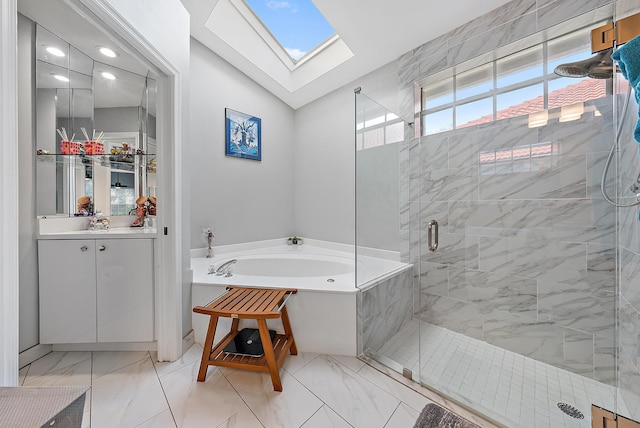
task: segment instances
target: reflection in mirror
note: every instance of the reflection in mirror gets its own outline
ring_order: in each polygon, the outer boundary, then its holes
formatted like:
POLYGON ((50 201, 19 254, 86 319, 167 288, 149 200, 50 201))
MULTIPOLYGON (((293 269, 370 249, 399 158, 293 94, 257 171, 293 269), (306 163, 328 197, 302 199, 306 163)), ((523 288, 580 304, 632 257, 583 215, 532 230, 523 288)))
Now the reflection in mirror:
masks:
POLYGON ((130 58, 118 57, 110 63, 108 59, 91 57, 41 26, 36 25, 36 74, 37 173, 37 215, 92 215, 95 211, 108 215, 127 215, 136 209, 136 200, 141 196, 155 196, 155 104, 156 84, 147 71, 145 75, 129 72, 111 63, 130 58))

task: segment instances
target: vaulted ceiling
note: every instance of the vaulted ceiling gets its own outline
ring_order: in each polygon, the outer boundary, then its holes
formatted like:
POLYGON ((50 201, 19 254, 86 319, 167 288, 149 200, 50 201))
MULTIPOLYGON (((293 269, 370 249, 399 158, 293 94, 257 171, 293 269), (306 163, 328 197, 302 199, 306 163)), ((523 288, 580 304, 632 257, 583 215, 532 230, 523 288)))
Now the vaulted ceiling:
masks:
POLYGON ((316 6, 341 37, 320 53, 307 61, 293 66, 280 58, 276 49, 267 42, 253 15, 245 13, 243 0, 181 0, 191 15, 191 33, 193 37, 257 82, 293 108, 298 108, 375 70, 414 48, 488 12, 510 0, 456 0, 442 1, 420 0, 312 0, 316 6))

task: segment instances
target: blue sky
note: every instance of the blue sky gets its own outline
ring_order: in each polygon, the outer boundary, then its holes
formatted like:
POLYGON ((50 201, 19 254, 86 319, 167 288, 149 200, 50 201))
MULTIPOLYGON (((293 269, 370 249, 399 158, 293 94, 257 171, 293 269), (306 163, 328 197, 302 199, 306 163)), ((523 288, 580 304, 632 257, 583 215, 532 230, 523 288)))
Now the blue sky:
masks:
POLYGON ((308 52, 312 50, 329 37, 335 33, 335 31, 310 0, 245 0, 293 59, 298 59, 308 52))

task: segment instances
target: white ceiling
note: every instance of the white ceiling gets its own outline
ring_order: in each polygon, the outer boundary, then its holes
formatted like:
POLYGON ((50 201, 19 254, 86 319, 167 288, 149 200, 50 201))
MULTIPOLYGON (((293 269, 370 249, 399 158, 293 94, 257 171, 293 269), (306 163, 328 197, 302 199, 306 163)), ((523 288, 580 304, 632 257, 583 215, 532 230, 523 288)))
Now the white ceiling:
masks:
MULTIPOLYGON (((255 16, 242 12, 244 0, 181 0, 191 15, 191 35, 196 39, 293 108, 296 109, 341 87, 389 63, 410 50, 492 10, 510 0, 321 0, 312 0, 341 37, 317 55, 297 64, 284 61, 273 46, 264 41, 264 35, 255 30, 255 16)), ((108 65, 143 75, 148 74, 148 69, 122 46, 118 45, 71 9, 63 0, 18 0, 18 11, 47 28, 86 54, 108 65), (112 60, 95 57, 95 48, 99 45, 111 46, 120 52, 120 56, 112 60)))
MULTIPOLYGON (((152 76, 149 68, 124 46, 116 42, 75 11, 63 0, 18 0, 18 11, 47 30, 37 31, 36 55, 37 61, 37 87, 42 88, 76 89, 80 88, 93 90, 93 96, 89 100, 86 108, 130 107, 141 105, 146 76, 152 76), (44 52, 47 45, 57 47, 68 53, 67 57, 57 58, 44 52), (117 57, 109 58, 98 53, 97 46, 109 47, 118 53, 117 57), (69 73, 70 83, 63 83, 52 78, 54 73, 67 75, 66 67, 73 69, 69 73), (99 75, 102 71, 110 72, 117 76, 117 80, 106 80, 99 75)), ((81 116, 90 116, 92 112, 80 110, 82 104, 76 102, 74 114, 81 116)), ((154 99, 149 105, 155 106, 154 99)), ((156 94, 150 91, 150 97, 156 94)), ((155 107, 149 110, 154 113, 155 107)))
POLYGON ((248 23, 250 19, 239 10, 242 0, 181 0, 191 15, 191 35, 293 108, 298 108, 371 72, 389 63, 408 51, 496 8, 510 0, 451 0, 447 1, 407 0, 314 0, 315 5, 339 34, 346 51, 324 53, 291 70, 268 44, 264 42, 248 23))

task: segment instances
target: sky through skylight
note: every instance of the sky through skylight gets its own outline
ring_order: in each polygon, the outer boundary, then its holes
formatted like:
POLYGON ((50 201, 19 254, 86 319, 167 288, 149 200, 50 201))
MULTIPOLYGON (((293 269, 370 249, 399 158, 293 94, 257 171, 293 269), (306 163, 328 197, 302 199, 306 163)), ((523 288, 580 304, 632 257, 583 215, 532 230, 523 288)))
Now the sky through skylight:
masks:
POLYGON ((298 60, 333 35, 335 31, 310 0, 245 0, 248 5, 256 14, 281 45, 294 60, 298 60))

